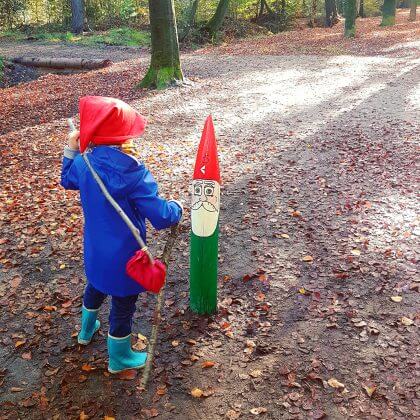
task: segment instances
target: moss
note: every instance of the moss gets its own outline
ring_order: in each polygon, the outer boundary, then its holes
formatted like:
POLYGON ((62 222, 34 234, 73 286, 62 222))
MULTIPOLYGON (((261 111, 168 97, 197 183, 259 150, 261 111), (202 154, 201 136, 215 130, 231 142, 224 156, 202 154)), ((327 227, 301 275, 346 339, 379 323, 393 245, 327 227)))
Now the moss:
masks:
POLYGON ((348 38, 354 38, 355 36, 355 28, 353 27, 354 28, 346 29, 345 32, 345 37, 348 38))
POLYGON ((344 33, 345 37, 350 38, 355 37, 356 14, 357 14, 356 0, 346 0, 345 3, 344 13, 345 15, 345 31, 344 33))
POLYGON ((158 69, 150 67, 147 73, 143 79, 138 86, 141 88, 156 88, 159 90, 165 89, 167 87, 178 83, 183 80, 183 75, 180 67, 176 66, 171 67, 162 67, 158 69))
POLYGON ((381 26, 393 26, 395 23, 396 4, 396 0, 384 0, 384 2, 382 8, 382 13, 383 17, 382 19, 381 26))
POLYGON ((393 26, 395 23, 395 16, 386 16, 384 15, 381 22, 380 26, 386 27, 387 26, 393 26))

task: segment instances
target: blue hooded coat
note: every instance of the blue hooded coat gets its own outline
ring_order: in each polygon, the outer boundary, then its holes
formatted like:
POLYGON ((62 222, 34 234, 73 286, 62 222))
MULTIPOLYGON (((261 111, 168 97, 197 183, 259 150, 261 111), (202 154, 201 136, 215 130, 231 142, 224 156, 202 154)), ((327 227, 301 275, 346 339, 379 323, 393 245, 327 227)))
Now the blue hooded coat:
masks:
MULTIPOLYGON (((63 160, 61 179, 61 185, 66 189, 79 190, 85 219, 84 232, 84 256, 85 270, 88 282, 98 290, 109 295, 123 297, 137 294, 146 290, 127 275, 125 269, 127 262, 140 247, 125 223, 105 197, 94 179, 80 153, 66 148, 63 160)), ((114 147, 106 146, 96 146, 87 157, 113 197, 139 230, 142 237, 146 242, 146 233, 145 218, 149 220, 155 229, 167 228, 179 222, 183 211, 176 202, 163 199, 158 194, 158 186, 151 174, 142 163, 114 147)))

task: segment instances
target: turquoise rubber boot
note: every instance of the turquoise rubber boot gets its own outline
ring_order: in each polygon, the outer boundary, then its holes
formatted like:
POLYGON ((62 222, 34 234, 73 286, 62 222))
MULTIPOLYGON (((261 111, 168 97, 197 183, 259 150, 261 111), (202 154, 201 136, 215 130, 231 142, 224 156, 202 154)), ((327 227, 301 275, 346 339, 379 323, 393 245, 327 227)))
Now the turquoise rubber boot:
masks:
POLYGON ((90 343, 94 334, 99 330, 100 326, 100 321, 96 319, 99 309, 94 310, 88 309, 83 306, 82 309, 82 313, 81 330, 78 336, 78 343, 82 345, 86 345, 90 343))
POLYGON ((107 340, 109 357, 108 371, 111 373, 117 373, 129 369, 138 369, 144 367, 147 357, 147 353, 143 352, 136 352, 131 349, 131 335, 123 338, 113 337, 108 334, 108 342, 107 340))

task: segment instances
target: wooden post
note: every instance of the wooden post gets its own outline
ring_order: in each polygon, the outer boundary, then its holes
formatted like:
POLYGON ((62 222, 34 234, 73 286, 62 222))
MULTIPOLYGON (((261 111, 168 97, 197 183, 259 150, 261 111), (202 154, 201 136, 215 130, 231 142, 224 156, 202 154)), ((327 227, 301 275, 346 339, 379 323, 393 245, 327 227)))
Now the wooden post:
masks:
POLYGON ((193 179, 191 222, 192 227, 190 239, 190 307, 192 311, 201 314, 211 314, 217 310, 218 249, 220 200, 220 175, 217 151, 217 146, 212 119, 210 115, 206 121, 199 147, 196 160, 193 179))

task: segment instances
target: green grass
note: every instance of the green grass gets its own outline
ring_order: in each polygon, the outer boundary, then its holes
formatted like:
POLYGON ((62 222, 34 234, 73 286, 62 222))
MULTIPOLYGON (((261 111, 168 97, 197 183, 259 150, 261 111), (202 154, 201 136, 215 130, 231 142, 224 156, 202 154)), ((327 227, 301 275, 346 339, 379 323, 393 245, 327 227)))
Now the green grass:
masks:
MULTIPOLYGON (((140 31, 126 27, 122 28, 117 28, 102 32, 93 32, 92 34, 84 35, 75 35, 70 32, 47 32, 35 31, 29 35, 41 41, 54 43, 57 42, 63 42, 73 44, 93 46, 100 45, 129 46, 150 46, 150 33, 146 31, 140 31)), ((5 38, 17 41, 25 40, 28 36, 28 35, 18 31, 0 31, 0 39, 5 38)))

